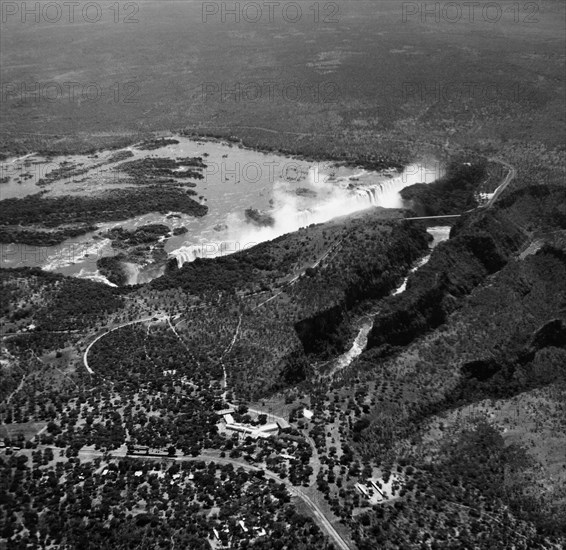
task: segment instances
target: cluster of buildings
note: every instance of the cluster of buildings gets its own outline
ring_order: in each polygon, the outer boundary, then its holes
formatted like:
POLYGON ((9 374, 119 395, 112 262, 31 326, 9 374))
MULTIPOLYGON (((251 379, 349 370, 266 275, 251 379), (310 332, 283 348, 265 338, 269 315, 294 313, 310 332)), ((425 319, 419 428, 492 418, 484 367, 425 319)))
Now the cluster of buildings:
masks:
POLYGON ((356 483, 355 487, 358 492, 372 504, 383 501, 391 500, 394 496, 396 488, 400 488, 405 479, 403 475, 392 473, 387 483, 383 482, 381 479, 379 485, 375 479, 369 478, 366 483, 356 483))
POLYGON ((168 449, 158 448, 152 448, 148 446, 140 445, 128 445, 128 450, 127 454, 132 455, 170 456, 168 449))
POLYGON ((235 410, 232 408, 228 408, 217 412, 219 416, 221 416, 224 424, 223 428, 229 433, 242 434, 242 437, 250 437, 253 439, 263 438, 263 439, 271 437, 279 434, 280 430, 289 428, 290 427, 289 423, 282 419, 278 419, 277 422, 271 422, 261 425, 253 425, 236 422, 233 416, 235 410))
MULTIPOLYGON (((359 493, 366 499, 371 500, 373 495, 371 495, 368 489, 367 485, 360 483, 356 483, 355 486, 359 493)), ((377 496, 377 500, 383 500, 387 498, 382 489, 377 485, 375 481, 369 480, 370 485, 375 491, 377 496)))
MULTIPOLYGON (((252 537, 249 542, 254 542, 257 538, 262 537, 267 535, 266 531, 263 527, 259 527, 255 526, 250 528, 246 527, 244 520, 238 520, 238 524, 243 533, 248 534, 252 537)), ((232 537, 228 526, 225 526, 221 529, 213 528, 213 534, 214 540, 221 546, 225 546, 223 541, 230 541, 232 537)))

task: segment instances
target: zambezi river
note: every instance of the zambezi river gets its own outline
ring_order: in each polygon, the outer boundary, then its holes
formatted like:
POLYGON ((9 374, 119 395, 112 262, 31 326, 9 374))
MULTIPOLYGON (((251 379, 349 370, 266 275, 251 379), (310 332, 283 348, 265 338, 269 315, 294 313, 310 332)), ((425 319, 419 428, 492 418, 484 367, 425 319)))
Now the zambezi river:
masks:
MULTIPOLYGON (((107 189, 130 187, 135 184, 120 170, 119 154, 129 155, 128 162, 145 158, 171 158, 201 157, 206 165, 202 180, 194 180, 195 199, 208 206, 208 214, 199 218, 177 212, 153 213, 113 222, 97 224, 97 230, 50 247, 41 247, 16 244, 2 244, 1 267, 34 266, 68 275, 98 280, 110 284, 98 271, 96 264, 98 258, 115 254, 110 239, 103 236, 110 228, 121 227, 130 230, 152 223, 165 224, 172 229, 186 227, 187 233, 164 238, 164 250, 181 265, 198 257, 208 258, 232 253, 312 224, 319 223, 366 208, 401 208, 402 204, 399 193, 404 187, 418 183, 430 183, 444 174, 441 165, 433 159, 422 160, 406 167, 403 171, 388 170, 379 172, 337 165, 331 162, 314 162, 245 148, 226 142, 197 140, 179 136, 171 136, 175 142, 150 150, 135 145, 119 150, 104 151, 91 155, 70 155, 48 158, 33 154, 6 160, 1 165, 0 199, 20 198, 43 191, 46 197, 66 195, 91 195, 107 189), (272 218, 272 225, 261 227, 250 223, 244 212, 251 208, 272 218), (52 177, 69 166, 78 168, 73 176, 52 177), (38 182, 51 174, 52 182, 38 187, 38 182)), ((129 284, 144 283, 162 274, 164 265, 129 265, 129 284)))

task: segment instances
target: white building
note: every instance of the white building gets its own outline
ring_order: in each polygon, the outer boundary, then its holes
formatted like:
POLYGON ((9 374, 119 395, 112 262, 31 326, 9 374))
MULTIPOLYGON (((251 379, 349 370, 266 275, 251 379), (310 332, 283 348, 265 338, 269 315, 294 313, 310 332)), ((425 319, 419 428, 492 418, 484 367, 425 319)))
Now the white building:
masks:
POLYGON ((311 411, 305 408, 304 410, 303 408, 303 417, 307 419, 307 420, 311 420, 312 419, 314 415, 313 411, 311 411))
POLYGON ((369 498, 368 488, 360 483, 356 483, 355 487, 365 498, 369 498))

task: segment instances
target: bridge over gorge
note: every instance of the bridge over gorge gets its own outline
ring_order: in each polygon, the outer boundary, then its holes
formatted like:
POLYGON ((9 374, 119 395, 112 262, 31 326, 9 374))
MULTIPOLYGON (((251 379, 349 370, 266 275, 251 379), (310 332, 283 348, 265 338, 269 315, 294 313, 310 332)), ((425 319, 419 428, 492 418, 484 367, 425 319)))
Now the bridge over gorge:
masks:
POLYGON ((460 217, 463 215, 461 214, 455 214, 451 215, 447 215, 427 216, 413 217, 401 218, 398 219, 402 220, 425 220, 430 219, 451 218, 455 218, 460 217))

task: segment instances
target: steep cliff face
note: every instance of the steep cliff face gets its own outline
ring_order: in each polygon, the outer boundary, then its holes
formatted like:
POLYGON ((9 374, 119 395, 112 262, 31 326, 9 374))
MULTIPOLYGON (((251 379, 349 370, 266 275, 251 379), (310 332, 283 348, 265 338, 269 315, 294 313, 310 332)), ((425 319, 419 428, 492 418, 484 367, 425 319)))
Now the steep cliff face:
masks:
POLYGON ((511 256, 518 251, 527 238, 520 228, 507 220, 500 213, 483 212, 461 225, 454 228, 451 239, 436 248, 427 264, 412 275, 403 294, 388 298, 380 314, 375 318, 374 325, 368 339, 368 349, 384 346, 384 353, 389 346, 398 346, 405 345, 421 334, 442 324, 450 312, 457 308, 463 297, 467 295, 489 275, 498 271, 506 264, 511 256))
POLYGON ((546 324, 534 334, 531 346, 532 350, 535 352, 548 346, 566 348, 566 322, 561 319, 554 319, 546 324))
POLYGON ((346 311, 343 305, 337 305, 311 317, 301 320, 295 324, 295 330, 303 345, 304 350, 307 354, 323 352, 327 347, 338 348, 337 352, 341 352, 343 347, 340 340, 332 337, 336 332, 342 323, 344 319, 346 311))
POLYGON ((378 348, 386 355, 392 346, 406 345, 420 335, 444 323, 448 315, 461 304, 462 300, 488 276, 501 270, 527 241, 531 232, 540 228, 546 230, 554 225, 557 207, 551 205, 562 204, 566 199, 566 190, 562 188, 545 188, 541 190, 539 185, 516 191, 506 198, 494 209, 477 212, 463 218, 452 230, 450 240, 439 245, 433 253, 429 262, 410 277, 405 293, 387 299, 379 315, 375 318, 373 328, 369 335, 367 349, 378 348))
POLYGON ((425 331, 436 327, 445 321, 447 315, 457 307, 462 297, 466 296, 487 276, 501 269, 507 262, 511 254, 517 251, 526 238, 515 226, 494 219, 487 227, 481 227, 484 222, 473 225, 449 241, 438 246, 434 252, 429 263, 419 270, 409 279, 406 291, 401 295, 390 297, 386 302, 381 314, 377 316, 368 339, 368 348, 382 346, 386 344, 394 346, 405 345, 425 331))
POLYGON ((110 282, 120 286, 126 285, 128 281, 128 276, 125 268, 122 262, 125 258, 124 254, 116 256, 103 257, 97 260, 97 267, 102 275, 106 277, 110 282))
POLYGON ((348 311, 365 300, 382 298, 391 292, 408 272, 415 261, 427 251, 427 234, 421 229, 409 226, 394 228, 392 243, 381 255, 373 257, 365 254, 363 249, 359 250, 356 260, 348 265, 349 274, 343 273, 340 282, 340 292, 334 293, 335 299, 330 307, 321 308, 313 314, 299 320, 294 325, 296 332, 303 345, 306 354, 334 354, 343 352, 349 335, 348 324, 348 311))

